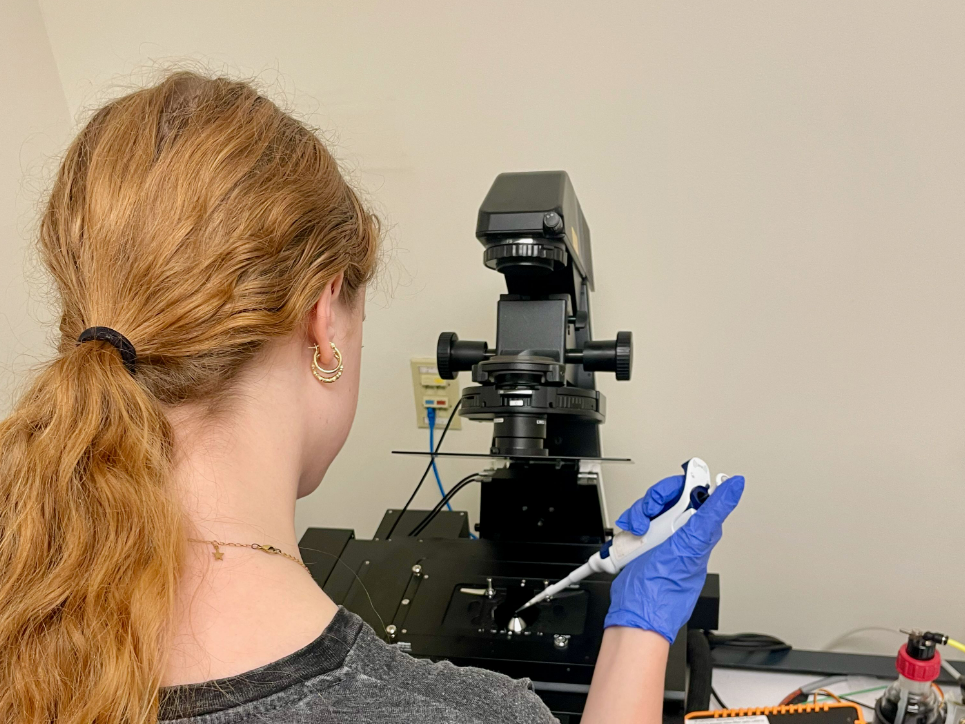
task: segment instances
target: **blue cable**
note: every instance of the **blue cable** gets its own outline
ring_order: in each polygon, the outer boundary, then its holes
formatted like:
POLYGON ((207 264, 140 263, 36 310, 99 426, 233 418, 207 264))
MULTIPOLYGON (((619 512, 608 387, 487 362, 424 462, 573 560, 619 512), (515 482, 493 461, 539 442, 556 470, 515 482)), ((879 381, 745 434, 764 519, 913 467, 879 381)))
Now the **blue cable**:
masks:
MULTIPOLYGON (((434 438, 434 431, 436 416, 436 412, 435 408, 427 407, 427 415, 429 431, 429 445, 430 453, 434 453, 435 449, 434 438)), ((435 476, 436 481, 442 497, 446 497, 446 492, 443 485, 433 456, 431 462, 431 466, 435 476)), ((470 539, 476 540, 477 536, 471 532, 469 534, 470 539)), ((446 506, 449 511, 453 511, 451 505, 447 501, 446 506)))
MULTIPOLYGON (((436 418, 436 409, 428 406, 427 413, 429 432, 429 447, 430 453, 434 453, 435 449, 434 440, 434 430, 436 418)), ((439 489, 442 497, 446 497, 446 492, 443 485, 433 456, 431 462, 432 469, 439 489)), ((447 501, 446 506, 449 511, 453 511, 451 506, 447 501)))

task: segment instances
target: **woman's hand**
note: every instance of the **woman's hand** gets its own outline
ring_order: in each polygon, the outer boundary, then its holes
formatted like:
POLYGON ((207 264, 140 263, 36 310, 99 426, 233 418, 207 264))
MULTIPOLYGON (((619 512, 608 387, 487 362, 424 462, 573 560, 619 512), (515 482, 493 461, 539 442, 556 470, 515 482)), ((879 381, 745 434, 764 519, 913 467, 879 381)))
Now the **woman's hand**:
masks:
MULTIPOLYGON (((744 485, 744 477, 736 476, 722 483, 685 525, 665 542, 629 563, 611 585, 611 606, 605 621, 605 630, 582 720, 586 724, 658 724, 662 721, 663 687, 669 645, 690 617, 704 583, 711 550, 721 537, 723 521, 740 500, 744 485)), ((646 533, 652 519, 674 504, 682 493, 684 477, 676 476, 660 481, 618 519, 617 525, 638 535, 646 533)))
MULTIPOLYGON (((744 477, 735 476, 724 481, 683 527, 663 543, 632 561, 621 571, 611 586, 611 604, 604 624, 605 628, 616 626, 637 628, 658 633, 670 643, 690 618, 705 581, 708 561, 712 550, 721 537, 723 522, 740 500, 744 487, 744 477)), ((617 520, 617 526, 638 535, 646 534, 651 520, 674 504, 683 491, 684 476, 673 476, 660 481, 617 520)))

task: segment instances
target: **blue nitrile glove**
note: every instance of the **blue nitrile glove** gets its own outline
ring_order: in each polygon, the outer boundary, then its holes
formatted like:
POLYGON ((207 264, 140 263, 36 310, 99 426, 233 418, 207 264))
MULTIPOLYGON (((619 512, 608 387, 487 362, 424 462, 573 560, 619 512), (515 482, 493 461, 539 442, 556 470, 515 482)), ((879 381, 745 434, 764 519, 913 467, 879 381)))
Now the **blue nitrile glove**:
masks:
MULTIPOLYGON (((722 536, 722 523, 739 502, 744 488, 744 476, 735 476, 724 481, 684 526, 663 543, 628 563, 611 585, 611 604, 603 627, 624 626, 654 631, 673 643, 678 632, 689 620, 704 584, 711 551, 722 536)), ((678 475, 661 480, 617 519, 616 526, 642 536, 649 529, 650 521, 678 500, 684 484, 684 477, 678 475)))

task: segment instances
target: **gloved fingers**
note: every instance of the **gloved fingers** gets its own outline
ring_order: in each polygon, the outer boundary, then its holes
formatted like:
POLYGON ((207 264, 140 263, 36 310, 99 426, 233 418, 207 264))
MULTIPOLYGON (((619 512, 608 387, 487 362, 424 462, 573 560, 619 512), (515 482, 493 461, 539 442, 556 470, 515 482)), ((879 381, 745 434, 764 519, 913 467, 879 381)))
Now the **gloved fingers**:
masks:
POLYGON ((679 499, 683 491, 685 480, 684 475, 676 475, 665 478, 654 485, 648 490, 643 499, 643 505, 644 513, 651 519, 655 518, 675 504, 679 499))
POLYGON ((617 519, 616 525, 637 535, 644 535, 649 528, 650 521, 676 503, 682 493, 684 484, 684 476, 679 475, 666 478, 653 485, 642 498, 638 500, 617 519))
POLYGON ((671 537, 678 552, 685 555, 698 556, 707 554, 720 539, 722 532, 722 524, 729 514, 735 509, 741 498, 745 484, 744 476, 735 476, 724 481, 682 528, 671 537))
POLYGON ((703 520, 713 521, 717 526, 722 525, 724 521, 737 506, 742 496, 745 486, 745 478, 741 475, 735 475, 725 480, 707 499, 693 517, 703 520))

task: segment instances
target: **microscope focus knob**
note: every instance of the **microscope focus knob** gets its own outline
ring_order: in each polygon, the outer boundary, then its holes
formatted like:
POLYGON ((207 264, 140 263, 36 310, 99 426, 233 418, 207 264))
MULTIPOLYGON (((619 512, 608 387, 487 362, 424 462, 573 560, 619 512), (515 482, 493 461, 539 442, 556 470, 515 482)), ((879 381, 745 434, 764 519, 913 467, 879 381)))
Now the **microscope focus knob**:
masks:
POLYGON ((617 333, 615 344, 615 376, 618 381, 629 381, 631 377, 633 356, 632 353, 632 333, 628 331, 622 331, 617 333))
POLYGON ((618 332, 616 340, 594 341, 587 342, 582 351, 581 359, 584 370, 594 372, 601 371, 614 372, 617 380, 626 381, 630 380, 632 369, 632 333, 627 331, 618 332))
POLYGON ((461 341, 455 332, 444 332, 439 335, 437 346, 437 368, 440 377, 444 379, 455 379, 458 372, 470 370, 478 363, 490 356, 488 345, 485 341, 461 341))

